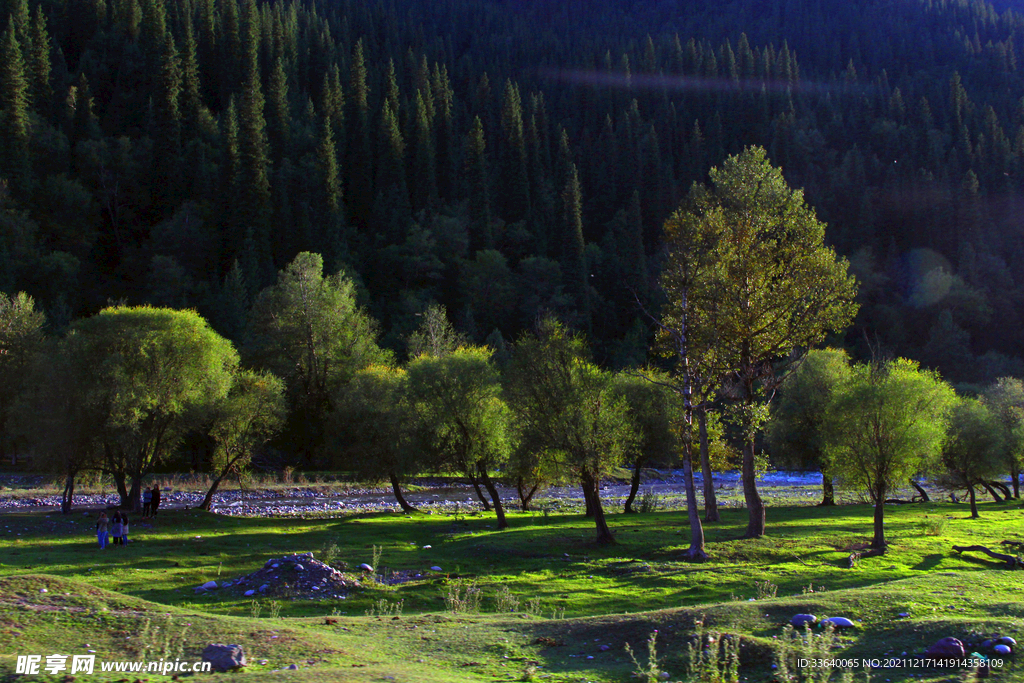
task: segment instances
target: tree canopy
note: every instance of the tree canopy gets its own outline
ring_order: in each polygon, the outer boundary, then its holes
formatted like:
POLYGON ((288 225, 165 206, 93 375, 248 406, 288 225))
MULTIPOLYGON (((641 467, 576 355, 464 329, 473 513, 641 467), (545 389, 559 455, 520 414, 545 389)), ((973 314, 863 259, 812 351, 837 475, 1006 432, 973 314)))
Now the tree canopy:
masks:
POLYGON ((849 378, 838 387, 830 406, 825 440, 827 465, 847 484, 868 492, 874 505, 874 534, 871 547, 883 552, 886 545, 883 522, 887 494, 919 471, 926 470, 938 462, 946 436, 947 414, 956 399, 953 389, 934 372, 921 369, 916 362, 905 359, 855 366, 849 378))

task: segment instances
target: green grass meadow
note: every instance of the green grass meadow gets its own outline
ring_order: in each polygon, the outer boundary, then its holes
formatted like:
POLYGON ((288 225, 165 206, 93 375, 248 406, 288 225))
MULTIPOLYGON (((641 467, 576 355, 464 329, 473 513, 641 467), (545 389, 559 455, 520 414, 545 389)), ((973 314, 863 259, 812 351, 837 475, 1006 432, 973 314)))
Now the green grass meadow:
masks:
MULTIPOLYGON (((687 680, 687 641, 698 619, 709 629, 740 635, 741 681, 773 681, 772 650, 791 616, 800 612, 852 618, 858 627, 842 635, 834 656, 859 659, 918 654, 944 635, 971 641, 996 633, 1024 640, 1024 572, 1007 571, 995 560, 952 552, 952 544, 998 546, 1003 539, 1024 540, 1024 510, 1018 504, 981 504, 981 520, 969 520, 966 505, 932 503, 886 507, 889 553, 848 564, 848 556, 869 542, 872 509, 867 505, 773 507, 768 510, 769 535, 759 540, 738 540, 746 523, 745 510, 723 509, 723 522, 705 526, 710 561, 697 565, 680 561, 689 535, 683 511, 608 515, 618 544, 595 547, 591 522, 578 514, 511 513, 511 529, 497 532, 491 514, 383 514, 317 519, 228 517, 194 510, 162 512, 151 524, 133 521, 129 547, 99 550, 92 532, 96 514, 66 516, 29 511, 0 515, 0 677, 15 678, 15 655, 95 652, 100 659, 195 659, 208 642, 241 643, 251 664, 242 675, 253 680, 431 681, 632 681, 635 668, 623 646, 630 642, 642 666, 647 658, 647 637, 657 629, 658 659, 671 680, 687 680), (337 546, 336 566, 364 585, 343 599, 305 600, 281 595, 254 602, 230 588, 197 595, 192 589, 208 580, 225 581, 261 568, 269 558, 310 550, 319 558, 330 545, 337 546), (451 612, 444 599, 475 585, 480 607, 474 612, 451 612), (375 561, 379 577, 411 577, 395 586, 367 580, 357 565, 375 561)), ((871 671, 871 681, 962 681, 966 671, 909 669, 871 671)), ((1024 665, 1011 657, 988 680, 1024 680, 1024 665)), ((125 680, 125 674, 95 674, 80 680, 125 680)), ((188 676, 197 682, 225 674, 188 676)))

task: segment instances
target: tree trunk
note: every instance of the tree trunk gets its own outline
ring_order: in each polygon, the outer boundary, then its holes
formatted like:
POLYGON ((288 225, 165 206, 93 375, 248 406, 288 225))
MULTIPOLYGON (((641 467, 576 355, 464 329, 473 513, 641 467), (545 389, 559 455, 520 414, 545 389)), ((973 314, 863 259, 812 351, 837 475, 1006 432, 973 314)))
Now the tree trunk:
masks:
POLYGON ((405 513, 419 512, 418 510, 406 501, 402 492, 397 474, 393 472, 389 472, 389 476, 395 498, 405 513))
POLYGON ((642 458, 638 457, 634 464, 631 480, 631 486, 630 491, 624 505, 624 513, 633 513, 637 512, 632 506, 637 494, 640 485, 641 477, 641 472, 642 458))
POLYGON ((596 528, 596 542, 599 544, 615 544, 614 536, 607 523, 605 517, 600 499, 599 488, 599 479, 594 475, 590 473, 585 473, 582 478, 582 482, 585 492, 589 492, 588 496, 593 512, 596 528))
POLYGON ((872 541, 871 548, 880 552, 884 552, 887 545, 885 540, 884 527, 884 510, 885 490, 880 490, 874 493, 876 498, 874 513, 874 536, 872 541))
POLYGON ((918 492, 921 497, 921 502, 930 502, 930 498, 927 492, 915 481, 911 478, 910 483, 918 492))
POLYGON ((1011 493, 1008 487, 1003 483, 999 481, 993 481, 988 483, 996 489, 1000 491, 1003 497, 1003 502, 1009 502, 1011 498, 1011 493))
POLYGON ((819 506, 835 506, 834 482, 831 475, 825 470, 822 471, 823 481, 823 498, 819 506))
POLYGON ((993 498, 996 503, 1002 502, 1003 500, 995 490, 989 483, 985 482, 981 482, 981 484, 988 492, 993 498))
POLYGON ((142 474, 137 474, 132 476, 132 484, 129 493, 129 499, 126 507, 134 513, 140 514, 142 510, 141 496, 142 482, 142 474))
POLYGON ((112 474, 120 500, 119 507, 126 508, 130 508, 130 499, 126 481, 126 477, 124 473, 120 472, 115 472, 112 474))
POLYGON ((62 514, 67 515, 71 514, 72 509, 75 484, 75 472, 69 472, 66 479, 66 483, 62 495, 61 508, 62 514))
POLYGON ((525 482, 523 477, 519 477, 517 480, 517 490, 521 503, 522 509, 524 512, 530 510, 530 504, 534 496, 539 488, 539 484, 535 484, 527 492, 525 482))
POLYGON ((484 485, 491 497, 497 518, 497 529, 501 530, 509 527, 500 497, 498 492, 486 469, 482 464, 478 464, 479 473, 484 485))
POLYGON ((704 522, 720 522, 720 514, 718 509, 713 477, 710 462, 708 433, 707 428, 707 408, 702 406, 697 412, 699 431, 699 444, 703 486, 705 513, 704 522))
POLYGON ((977 507, 975 490, 973 485, 969 485, 968 488, 971 512, 971 518, 980 518, 977 507))
POLYGON ((691 534, 690 546, 684 556, 689 560, 702 561, 708 559, 705 550, 704 534, 699 512, 693 475, 692 456, 692 445, 687 438, 683 448, 683 459, 684 479, 686 492, 687 508, 691 534))
POLYGON ((585 517, 593 517, 595 514, 593 495, 585 480, 581 480, 581 488, 582 486, 585 505, 585 517))
POLYGON ((483 506, 484 511, 491 511, 491 506, 487 498, 483 493, 480 488, 478 481, 467 468, 466 475, 467 477, 474 488, 477 496, 483 506))
POLYGON ((198 507, 205 511, 209 511, 212 504, 212 497, 216 492, 222 480, 229 474, 229 470, 225 470, 212 482, 202 502, 198 507))
POLYGON ((766 518, 764 504, 756 488, 756 479, 753 437, 745 439, 742 466, 742 480, 746 505, 748 509, 748 526, 743 538, 760 538, 765 534, 766 518))
POLYGON ((1013 499, 1020 499, 1019 490, 1020 469, 1015 465, 1011 467, 1011 471, 1013 494, 1013 499))

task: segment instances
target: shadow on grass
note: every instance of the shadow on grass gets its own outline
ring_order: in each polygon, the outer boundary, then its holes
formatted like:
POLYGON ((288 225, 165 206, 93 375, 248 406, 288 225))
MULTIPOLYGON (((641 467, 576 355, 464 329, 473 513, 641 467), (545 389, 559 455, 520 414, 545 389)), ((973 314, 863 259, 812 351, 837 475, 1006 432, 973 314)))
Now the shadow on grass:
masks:
POLYGON ((944 558, 942 554, 935 553, 924 556, 919 563, 911 567, 911 569, 922 571, 925 571, 933 569, 941 563, 944 558))

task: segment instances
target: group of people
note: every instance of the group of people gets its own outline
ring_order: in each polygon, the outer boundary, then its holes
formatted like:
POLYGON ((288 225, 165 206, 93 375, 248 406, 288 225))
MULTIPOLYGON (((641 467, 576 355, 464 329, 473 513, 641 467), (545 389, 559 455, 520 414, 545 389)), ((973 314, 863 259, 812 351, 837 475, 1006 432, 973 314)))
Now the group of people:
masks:
MULTIPOLYGON (((105 549, 109 546, 128 545, 129 520, 127 514, 120 511, 115 511, 112 518, 108 518, 105 512, 100 513, 96 526, 97 537, 100 549, 105 549)), ((160 491, 157 485, 150 489, 143 489, 143 518, 156 516, 160 503, 160 491)))
POLYGON ((108 519, 105 512, 101 512, 96 525, 97 537, 100 549, 104 549, 109 546, 126 546, 128 543, 129 521, 127 514, 116 510, 113 517, 108 519))
POLYGON ((156 516, 160 501, 160 490, 158 486, 154 485, 153 489, 143 489, 143 518, 156 516))

